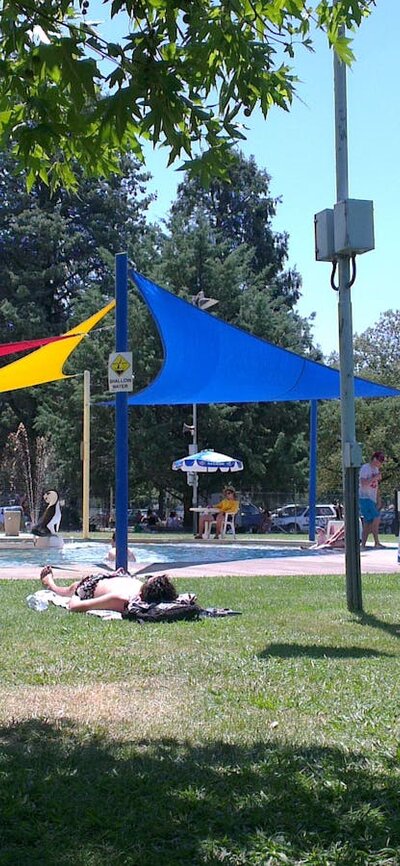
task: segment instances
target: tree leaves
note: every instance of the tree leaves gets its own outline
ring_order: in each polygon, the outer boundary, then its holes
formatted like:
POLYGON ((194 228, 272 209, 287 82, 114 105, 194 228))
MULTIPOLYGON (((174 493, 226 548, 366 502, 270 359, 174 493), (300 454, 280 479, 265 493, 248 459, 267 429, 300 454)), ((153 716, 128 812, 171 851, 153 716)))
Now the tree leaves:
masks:
POLYGON ((121 21, 121 28, 130 26, 128 36, 109 42, 80 16, 80 0, 43 0, 21 4, 12 0, 3 0, 0 11, 0 147, 13 146, 15 157, 27 171, 30 186, 36 176, 53 187, 76 185, 74 164, 90 175, 107 175, 117 170, 119 156, 132 149, 140 160, 145 140, 168 147, 170 164, 187 156, 186 169, 201 176, 203 183, 215 175, 226 176, 225 163, 232 145, 243 137, 243 127, 237 118, 243 110, 248 117, 258 105, 265 117, 273 104, 289 111, 297 81, 294 71, 281 60, 285 51, 293 59, 297 43, 310 49, 313 25, 325 30, 329 41, 346 64, 353 58, 349 40, 340 30, 358 25, 373 5, 373 0, 340 0, 334 5, 325 0, 307 7, 302 0, 192 0, 153 0, 146 2, 127 0, 104 0, 103 8, 121 21))

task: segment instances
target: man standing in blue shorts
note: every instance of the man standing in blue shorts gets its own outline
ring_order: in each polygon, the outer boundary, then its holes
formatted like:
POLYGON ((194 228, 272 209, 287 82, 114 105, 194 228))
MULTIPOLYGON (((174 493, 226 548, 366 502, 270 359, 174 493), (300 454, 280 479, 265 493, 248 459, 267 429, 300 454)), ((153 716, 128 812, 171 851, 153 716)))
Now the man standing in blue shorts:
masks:
POLYGON ((375 451, 372 456, 370 462, 363 465, 360 470, 359 477, 359 500, 363 526, 362 531, 362 549, 366 549, 366 544, 368 537, 371 531, 374 539, 375 548, 383 548, 384 546, 379 541, 378 533, 379 529, 380 515, 379 483, 381 480, 381 468, 385 458, 384 454, 380 451, 375 451))

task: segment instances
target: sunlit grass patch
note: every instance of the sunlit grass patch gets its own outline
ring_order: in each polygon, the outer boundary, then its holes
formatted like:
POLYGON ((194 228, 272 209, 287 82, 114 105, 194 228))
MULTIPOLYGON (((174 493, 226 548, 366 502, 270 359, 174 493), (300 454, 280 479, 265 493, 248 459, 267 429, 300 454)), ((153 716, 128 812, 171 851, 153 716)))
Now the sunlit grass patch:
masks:
MULTIPOLYGON (((343 578, 332 577, 199 579, 195 588, 202 605, 230 606, 243 612, 241 617, 143 626, 127 622, 106 622, 52 608, 41 614, 28 610, 25 601, 33 582, 3 582, 0 586, 0 723, 0 865, 123 866, 216 866, 221 863, 238 866, 398 866, 400 773, 398 674, 400 647, 400 591, 396 575, 363 577, 366 614, 360 618, 347 612, 343 578)), ((179 590, 193 589, 190 582, 178 578, 179 590)))

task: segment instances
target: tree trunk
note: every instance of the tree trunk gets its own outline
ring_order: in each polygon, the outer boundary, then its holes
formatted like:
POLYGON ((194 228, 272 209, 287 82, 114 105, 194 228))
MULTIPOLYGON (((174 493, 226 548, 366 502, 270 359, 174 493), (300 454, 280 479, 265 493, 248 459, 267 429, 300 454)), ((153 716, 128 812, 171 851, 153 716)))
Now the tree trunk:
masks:
POLYGON ((160 519, 163 520, 165 517, 165 489, 161 489, 160 491, 159 489, 158 502, 158 514, 160 519))

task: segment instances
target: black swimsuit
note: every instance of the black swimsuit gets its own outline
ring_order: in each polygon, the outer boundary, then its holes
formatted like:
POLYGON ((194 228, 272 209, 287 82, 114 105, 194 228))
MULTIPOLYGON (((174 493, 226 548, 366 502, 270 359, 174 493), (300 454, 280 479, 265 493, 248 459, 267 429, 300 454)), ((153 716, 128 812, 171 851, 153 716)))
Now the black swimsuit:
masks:
POLYGON ((95 590, 99 582, 105 579, 112 579, 115 575, 98 574, 100 575, 91 575, 84 578, 80 581, 75 591, 75 595, 76 595, 82 600, 93 599, 95 590))

